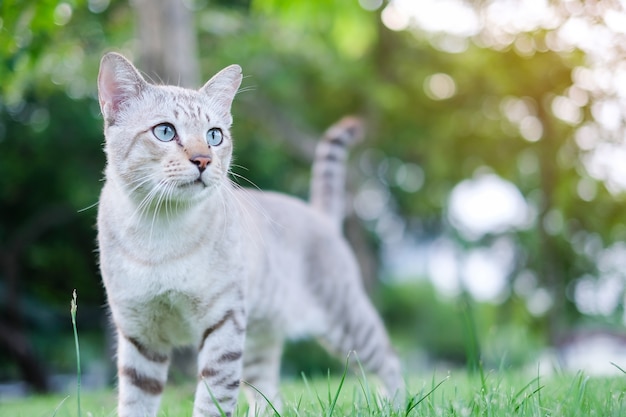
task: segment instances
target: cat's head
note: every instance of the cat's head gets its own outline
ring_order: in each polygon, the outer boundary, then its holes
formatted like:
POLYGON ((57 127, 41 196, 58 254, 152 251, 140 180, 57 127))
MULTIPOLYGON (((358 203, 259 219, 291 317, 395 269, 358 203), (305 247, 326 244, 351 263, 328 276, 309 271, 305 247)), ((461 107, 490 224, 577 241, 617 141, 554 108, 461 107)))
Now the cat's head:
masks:
POLYGON ((223 69, 198 90, 194 90, 171 86, 158 86, 146 82, 135 67, 124 56, 110 52, 102 58, 98 80, 98 91, 100 106, 105 122, 105 130, 107 162, 107 178, 114 177, 133 199, 146 203, 151 199, 155 202, 172 200, 179 201, 192 201, 207 195, 227 179, 233 148, 230 131, 232 122, 231 105, 242 79, 241 68, 235 64, 223 69))

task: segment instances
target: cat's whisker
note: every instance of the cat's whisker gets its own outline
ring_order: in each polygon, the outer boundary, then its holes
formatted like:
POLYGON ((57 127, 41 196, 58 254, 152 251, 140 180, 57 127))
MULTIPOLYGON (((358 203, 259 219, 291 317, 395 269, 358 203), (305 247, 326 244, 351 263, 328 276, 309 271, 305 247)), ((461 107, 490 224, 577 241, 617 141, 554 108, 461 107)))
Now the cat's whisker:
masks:
POLYGON ((163 206, 165 206, 165 211, 167 208, 167 198, 166 196, 169 184, 165 179, 157 184, 158 188, 158 196, 156 200, 156 204, 154 208, 152 219, 150 234, 151 238, 154 230, 154 228, 160 213, 163 206))
POLYGON ((99 202, 97 202, 81 209, 77 210, 77 213, 81 213, 91 209, 98 206, 99 202))
POLYGON ((260 239, 258 239, 262 244, 259 249, 266 251, 267 244, 266 246, 265 238, 258 225, 254 220, 247 206, 251 206, 267 220, 271 221, 269 216, 256 200, 249 192, 249 191, 237 184, 231 181, 232 188, 230 187, 224 187, 234 199, 237 202, 236 207, 243 220, 242 225, 251 236, 252 232, 252 227, 254 227, 254 234, 260 239), (236 194, 234 191, 235 189, 239 191, 236 194), (245 200, 244 204, 240 203, 245 200))
POLYGON ((261 190, 255 183, 246 177, 240 174, 236 173, 231 170, 229 170, 229 174, 236 178, 238 178, 243 180, 247 182, 255 188, 255 189, 260 190, 261 190))
POLYGON ((172 209, 172 205, 176 203, 172 198, 174 190, 176 187, 175 183, 169 182, 165 184, 165 188, 163 192, 164 196, 164 205, 165 219, 167 223, 170 223, 170 213, 172 209))
MULTIPOLYGON (((216 193, 219 194, 218 197, 221 204, 220 205, 222 210, 222 214, 224 219, 228 219, 229 214, 228 212, 228 208, 226 204, 226 199, 221 194, 225 192, 230 193, 230 190, 226 187, 223 186, 224 182, 219 182, 216 188, 216 193)), ((226 234, 227 224, 225 220, 222 224, 222 228, 221 233, 223 239, 226 234)))
POLYGON ((256 91, 256 86, 244 86, 246 87, 242 87, 237 91, 237 95, 241 93, 246 93, 252 91, 256 91))
POLYGON ((131 195, 138 191, 142 186, 148 183, 157 179, 158 178, 157 174, 153 173, 149 173, 145 175, 140 177, 139 177, 128 183, 129 186, 133 186, 134 187, 129 190, 131 195))
POLYGON ((130 218, 133 220, 136 218, 140 222, 146 213, 149 207, 150 206, 155 194, 158 189, 158 184, 151 189, 144 197, 137 206, 130 218))
POLYGON ((245 198, 245 201, 257 211, 268 223, 274 226, 282 226, 274 219, 273 219, 250 192, 249 190, 236 183, 231 181, 232 186, 239 190, 239 195, 236 196, 236 198, 245 198))

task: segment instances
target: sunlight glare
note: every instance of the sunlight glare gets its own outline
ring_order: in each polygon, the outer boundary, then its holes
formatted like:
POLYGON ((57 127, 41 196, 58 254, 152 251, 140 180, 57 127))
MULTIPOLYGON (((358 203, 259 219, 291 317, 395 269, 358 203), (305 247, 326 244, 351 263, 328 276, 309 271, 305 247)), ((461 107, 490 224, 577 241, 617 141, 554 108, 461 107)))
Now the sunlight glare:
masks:
POLYGON ((539 118, 532 116, 526 116, 520 121, 519 125, 520 133, 524 139, 530 142, 536 142, 540 140, 543 136, 543 126, 539 118))
POLYGON ((626 164, 623 162, 626 161, 626 144, 620 144, 608 143, 599 143, 595 148, 583 161, 587 170, 592 177, 605 183, 608 190, 613 194, 618 194, 626 190, 626 164))
POLYGON ((448 217, 452 225, 456 228, 468 239, 475 240, 489 233, 499 234, 512 229, 523 229, 529 227, 533 220, 533 215, 526 201, 516 186, 494 174, 483 174, 471 179, 465 180, 455 186, 450 196, 448 217))
POLYGON ((437 73, 426 78, 424 84, 424 90, 428 97, 434 100, 443 100, 448 99, 454 96, 456 92, 456 84, 453 78, 447 74, 441 73, 437 73))
POLYGON ((382 21, 390 30, 404 30, 412 23, 418 28, 427 32, 443 32, 459 36, 468 37, 476 35, 482 29, 475 10, 460 0, 423 0, 419 1, 409 0, 392 0, 383 12, 382 21))
POLYGON ((429 251, 427 270, 431 280, 438 292, 451 297, 457 296, 460 292, 459 273, 460 273, 458 264, 459 250, 451 240, 444 238, 440 238, 434 242, 429 251))
POLYGON ((393 2, 388 4, 388 6, 384 8, 381 14, 381 19, 384 25, 389 29, 395 31, 400 31, 405 30, 409 27, 410 21, 410 15, 405 12, 405 11, 398 8, 395 2, 393 2))
POLYGON ((577 106, 575 102, 568 97, 562 96, 557 96, 552 100, 551 107, 552 113, 559 119, 571 125, 577 125, 581 123, 583 115, 581 110, 579 106, 577 106))
POLYGON ((515 255, 515 249, 512 243, 503 241, 499 241, 491 247, 484 247, 470 250, 466 255, 463 263, 462 274, 464 284, 468 290, 477 301, 488 301, 497 302, 501 297, 507 286, 507 278, 513 268, 513 262, 515 255))

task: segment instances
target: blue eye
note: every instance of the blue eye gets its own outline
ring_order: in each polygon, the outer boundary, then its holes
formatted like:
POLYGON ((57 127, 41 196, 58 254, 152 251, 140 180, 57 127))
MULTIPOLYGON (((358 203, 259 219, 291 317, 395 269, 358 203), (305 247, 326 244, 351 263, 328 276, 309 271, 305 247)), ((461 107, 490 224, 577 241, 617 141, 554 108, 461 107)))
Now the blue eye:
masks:
POLYGON ((168 142, 174 139, 176 135, 176 131, 173 125, 169 123, 163 123, 153 127, 152 131, 155 137, 159 140, 163 142, 168 142))
POLYGON ((221 144, 223 140, 223 135, 221 129, 217 128, 211 128, 213 129, 209 129, 206 135, 206 140, 209 146, 217 146, 221 144))

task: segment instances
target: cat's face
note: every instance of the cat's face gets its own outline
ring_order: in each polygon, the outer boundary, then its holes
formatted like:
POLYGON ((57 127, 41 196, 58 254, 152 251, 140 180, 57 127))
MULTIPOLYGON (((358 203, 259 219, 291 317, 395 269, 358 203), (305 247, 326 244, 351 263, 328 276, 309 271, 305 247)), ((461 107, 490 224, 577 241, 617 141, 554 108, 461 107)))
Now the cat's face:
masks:
POLYGON ((232 154, 232 142, 230 132, 232 120, 230 109, 233 98, 241 82, 241 68, 235 65, 226 68, 217 74, 198 91, 169 86, 156 86, 147 83, 129 61, 117 54, 107 54, 102 59, 98 81, 100 106, 105 120, 106 153, 108 165, 107 174, 115 176, 132 198, 144 204, 157 205, 170 201, 190 202, 209 195, 211 191, 226 181, 232 154))

